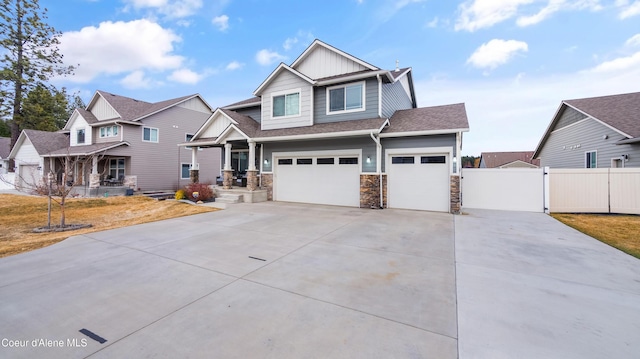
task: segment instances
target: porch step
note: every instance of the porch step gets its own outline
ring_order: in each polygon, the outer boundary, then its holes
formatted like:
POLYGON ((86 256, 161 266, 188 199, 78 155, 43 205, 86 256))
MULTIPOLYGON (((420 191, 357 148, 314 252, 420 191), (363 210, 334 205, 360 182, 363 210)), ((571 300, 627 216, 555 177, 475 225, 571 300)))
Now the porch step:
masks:
POLYGON ((226 193, 222 193, 220 196, 215 199, 215 202, 226 203, 232 203, 230 204, 243 202, 243 195, 241 194, 226 193))

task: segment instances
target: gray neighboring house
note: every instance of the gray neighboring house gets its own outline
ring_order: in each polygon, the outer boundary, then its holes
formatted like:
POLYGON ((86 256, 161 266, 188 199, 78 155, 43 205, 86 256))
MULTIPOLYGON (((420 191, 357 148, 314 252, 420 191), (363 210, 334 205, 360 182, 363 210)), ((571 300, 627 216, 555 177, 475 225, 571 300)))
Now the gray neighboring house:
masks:
POLYGON ((480 160, 479 168, 538 168, 540 165, 540 161, 533 158, 534 151, 512 151, 510 152, 482 152, 480 160))
POLYGON ((640 167, 640 92, 624 94, 562 101, 551 122, 544 134, 534 153, 534 158, 540 159, 541 166, 556 168, 604 168, 627 167, 640 167))
POLYGON ((8 173, 9 169, 8 168, 9 156, 11 148, 10 143, 11 143, 11 139, 6 137, 0 137, 0 174, 4 174, 8 173))
MULTIPOLYGON (((375 208, 383 207, 451 212, 458 212, 460 204, 459 191, 460 155, 463 135, 469 128, 464 104, 417 108, 411 68, 382 69, 316 39, 291 65, 281 63, 253 92, 254 97, 217 109, 186 146, 223 147, 222 189, 228 189, 238 185, 248 191, 264 190, 268 200, 375 208)), ((214 165, 200 160, 201 168, 214 165)))
MULTIPOLYGON (((55 133, 28 130, 24 130, 9 156, 16 159, 18 173, 34 173, 41 178, 52 170, 61 179, 63 158, 72 158, 78 163, 73 169, 72 179, 77 185, 92 189, 104 186, 120 186, 144 191, 165 190, 174 190, 191 182, 192 152, 191 148, 177 147, 178 143, 190 140, 197 130, 211 115, 213 109, 197 94, 154 103, 142 101, 97 90, 86 109, 75 109, 62 131, 55 133), (41 143, 51 144, 45 149, 37 149, 41 143), (65 141, 60 140, 64 135, 65 141)), ((201 182, 213 183, 220 171, 214 166, 199 172, 201 182)), ((201 159, 211 163, 220 163, 220 154, 214 151, 203 154, 201 159)))

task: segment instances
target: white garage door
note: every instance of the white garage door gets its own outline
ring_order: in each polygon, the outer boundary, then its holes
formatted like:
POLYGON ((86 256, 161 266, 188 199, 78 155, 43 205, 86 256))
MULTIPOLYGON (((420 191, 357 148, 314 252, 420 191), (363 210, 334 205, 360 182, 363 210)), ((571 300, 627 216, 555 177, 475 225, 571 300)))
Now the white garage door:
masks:
POLYGON ((449 197, 450 193, 449 174, 448 154, 400 154, 389 156, 387 163, 388 185, 388 208, 395 208, 449 212, 449 197))
POLYGON ((352 206, 359 207, 360 201, 360 160, 358 155, 343 155, 339 156, 325 155, 318 156, 299 156, 293 157, 281 156, 275 158, 274 179, 274 200, 283 201, 331 205, 352 206))
POLYGON ((39 184, 42 179, 40 177, 40 172, 38 169, 38 164, 34 165, 20 164, 18 171, 19 176, 16 180, 16 187, 22 189, 32 189, 35 185, 39 184))

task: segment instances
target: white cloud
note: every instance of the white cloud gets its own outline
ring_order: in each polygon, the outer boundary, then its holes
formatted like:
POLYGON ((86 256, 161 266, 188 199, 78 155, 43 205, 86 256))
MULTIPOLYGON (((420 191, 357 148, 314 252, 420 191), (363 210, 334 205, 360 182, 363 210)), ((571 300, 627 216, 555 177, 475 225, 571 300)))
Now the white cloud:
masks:
POLYGON ((426 26, 430 28, 435 28, 437 27, 439 22, 439 18, 437 17, 434 18, 434 19, 429 22, 428 22, 426 26))
POLYGON ((629 56, 622 57, 612 60, 604 62, 589 70, 590 72, 603 73, 607 73, 623 71, 628 70, 640 70, 640 52, 636 52, 636 53, 629 56))
POLYGON ((625 43, 626 46, 633 47, 640 46, 640 33, 638 34, 637 34, 628 39, 625 43))
POLYGON ((468 0, 458 6, 458 11, 459 15, 456 21, 455 30, 464 30, 472 32, 480 29, 489 27, 512 18, 517 18, 516 22, 518 26, 529 26, 542 22, 556 12, 564 10, 569 11, 586 10, 597 11, 601 10, 600 0, 489 0, 468 0), (536 11, 532 15, 526 15, 532 10, 536 11))
POLYGON ((130 7, 137 9, 151 9, 170 18, 181 18, 190 16, 195 14, 203 5, 202 0, 125 0, 126 5, 125 9, 126 11, 130 7))
POLYGON ((123 87, 131 89, 151 88, 151 80, 145 77, 144 71, 140 70, 136 70, 128 75, 120 81, 123 87))
POLYGON ((282 45, 285 50, 290 50, 292 46, 298 42, 298 38, 296 37, 292 37, 294 38, 287 38, 283 44, 284 45, 282 45))
POLYGON ((482 45, 471 55, 467 61, 467 63, 477 68, 486 68, 493 69, 501 65, 505 64, 511 59, 519 53, 526 52, 528 51, 528 45, 524 42, 513 40, 508 40, 494 39, 482 45))
POLYGON ((199 74, 191 70, 187 69, 180 69, 175 71, 166 78, 170 81, 186 84, 196 84, 205 77, 203 75, 199 74))
POLYGON ((228 29, 229 25, 228 23, 229 19, 230 18, 226 15, 223 15, 215 17, 212 19, 212 23, 216 26, 217 26, 220 31, 224 31, 228 29))
POLYGON ((244 64, 237 61, 232 61, 226 66, 226 70, 232 71, 234 70, 241 69, 244 65, 244 64))
POLYGON ((619 18, 622 19, 627 19, 627 18, 635 16, 640 15, 640 0, 637 0, 632 3, 630 5, 628 1, 616 1, 616 5, 622 8, 619 14, 619 18))
POLYGON ((291 37, 286 39, 282 46, 285 50, 289 50, 296 44, 300 43, 306 45, 310 44, 314 40, 314 36, 310 31, 299 30, 296 35, 297 36, 291 37))
POLYGON ((133 71, 145 69, 159 71, 175 69, 181 67, 185 59, 181 56, 174 54, 174 43, 180 42, 181 38, 170 30, 163 28, 158 24, 145 19, 126 22, 103 22, 98 27, 90 26, 77 31, 63 33, 60 39, 60 51, 65 54, 65 64, 70 65, 80 65, 75 72, 75 76, 69 78, 70 81, 81 82, 88 82, 100 75, 108 75, 126 73, 133 71))
POLYGON ((286 57, 276 52, 271 51, 266 49, 261 49, 263 50, 258 51, 256 55, 256 60, 259 64, 263 66, 267 66, 272 64, 277 61, 281 61, 286 59, 286 57))

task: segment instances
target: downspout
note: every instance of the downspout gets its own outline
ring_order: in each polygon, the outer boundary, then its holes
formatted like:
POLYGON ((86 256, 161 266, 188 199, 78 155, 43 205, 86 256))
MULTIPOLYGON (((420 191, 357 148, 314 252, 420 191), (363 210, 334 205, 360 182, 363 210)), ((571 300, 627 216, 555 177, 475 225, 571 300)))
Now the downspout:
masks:
POLYGON ((378 81, 378 117, 381 118, 382 118, 382 80, 379 74, 377 74, 376 77, 378 81))
POLYGON ((375 136, 373 132, 369 134, 376 144, 376 172, 379 176, 379 193, 380 197, 379 208, 384 209, 383 202, 383 184, 381 168, 381 164, 382 160, 381 158, 382 152, 382 148, 381 143, 379 138, 375 136))

